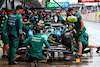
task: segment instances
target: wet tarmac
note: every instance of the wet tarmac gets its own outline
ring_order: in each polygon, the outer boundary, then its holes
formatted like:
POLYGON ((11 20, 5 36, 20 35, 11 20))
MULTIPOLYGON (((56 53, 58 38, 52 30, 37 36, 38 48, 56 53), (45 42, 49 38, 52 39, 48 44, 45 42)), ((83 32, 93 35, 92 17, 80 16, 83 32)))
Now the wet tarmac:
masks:
MULTIPOLYGON (((82 59, 80 63, 72 63, 72 62, 71 58, 73 57, 69 56, 67 57, 66 55, 66 59, 69 59, 65 61, 56 61, 44 63, 39 63, 39 66, 42 67, 100 67, 100 54, 98 54, 94 51, 96 51, 96 48, 92 48, 93 52, 92 58, 91 56, 90 58, 90 53, 86 54, 84 54, 82 55, 88 58, 83 59, 85 58, 82 59)), ((0 67, 34 67, 34 63, 32 63, 34 62, 30 63, 24 61, 20 61, 20 64, 18 65, 8 65, 8 63, 7 59, 1 59, 0 62, 0 67)), ((59 59, 60 58, 56 59, 59 60, 59 59)), ((0 53, 0 55, 1 55, 1 54, 0 53)))
MULTIPOLYGON (((87 58, 82 58, 82 59, 80 63, 74 63, 72 62, 72 58, 73 58, 72 56, 69 55, 69 56, 65 56, 65 58, 66 60, 63 61, 63 60, 60 60, 61 58, 56 58, 56 60, 52 62, 47 62, 47 63, 39 63, 39 65, 40 67, 100 67, 100 53, 98 54, 96 52, 97 49, 96 48, 91 48, 92 50, 91 50, 91 53, 83 54, 83 56, 87 57, 87 58), (57 60, 60 60, 60 61, 57 61, 57 60)), ((87 29, 87 33, 89 33, 90 39, 89 39, 89 44, 91 44, 91 45, 97 45, 97 46, 100 46, 99 42, 100 42, 100 38, 99 37, 100 35, 99 35, 100 33, 99 32, 100 32, 100 24, 94 23, 94 22, 85 21, 85 24, 87 29), (97 32, 93 33, 93 30, 95 30, 97 32), (94 29, 93 27, 95 27, 94 29), (92 24, 94 24, 92 25, 92 24), (93 25, 95 25, 93 26, 93 25), (92 27, 91 27, 92 26, 92 27), (96 27, 97 27, 97 28, 96 27), (99 28, 99 29, 98 29, 99 28), (97 34, 98 34, 98 35, 97 34), (96 35, 96 36, 95 35, 96 35), (94 38, 93 37, 94 37, 94 38)), ((7 59, 0 59, 0 67, 34 67, 34 63, 32 62, 32 63, 25 62, 25 61, 23 62, 23 61, 19 61, 20 63, 19 65, 8 65, 8 62, 7 59)), ((2 49, 0 48, 0 58, 1 58, 2 55, 2 49)), ((89 49, 87 48, 87 49, 89 49)))

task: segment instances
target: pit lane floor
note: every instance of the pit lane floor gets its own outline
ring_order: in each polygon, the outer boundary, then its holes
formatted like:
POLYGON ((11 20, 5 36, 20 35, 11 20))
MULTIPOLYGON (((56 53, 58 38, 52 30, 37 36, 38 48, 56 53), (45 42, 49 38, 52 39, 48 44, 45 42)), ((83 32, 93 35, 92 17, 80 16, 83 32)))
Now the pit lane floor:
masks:
MULTIPOLYGON (((57 61, 49 62, 45 64, 46 63, 39 63, 40 67, 100 67, 100 54, 98 54, 94 51, 96 51, 96 48, 92 48, 93 53, 91 57, 90 58, 90 53, 86 54, 82 54, 88 58, 86 59, 81 59, 83 60, 79 63, 72 63, 71 59, 73 58, 69 56, 70 57, 65 57, 69 60, 63 61, 57 61)), ((89 44, 91 45, 100 46, 100 34, 99 36, 100 32, 100 24, 95 22, 85 21, 84 22, 85 25, 87 29, 86 33, 87 32, 88 33, 90 38, 89 39, 89 44)), ((34 63, 31 63, 31 66, 30 64, 26 62, 21 62, 21 60, 19 65, 8 65, 8 63, 7 59, 3 60, 3 59, 0 59, 0 63, 0 67, 34 67, 34 63)), ((0 58, 1 58, 2 54, 2 50, 0 47, 0 58)))

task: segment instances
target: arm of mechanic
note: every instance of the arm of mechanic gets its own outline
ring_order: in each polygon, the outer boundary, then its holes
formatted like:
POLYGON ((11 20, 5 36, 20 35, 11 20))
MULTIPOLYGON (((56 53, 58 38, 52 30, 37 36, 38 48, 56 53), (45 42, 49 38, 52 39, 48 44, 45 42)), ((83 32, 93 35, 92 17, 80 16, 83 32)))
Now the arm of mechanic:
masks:
POLYGON ((80 31, 84 30, 83 29, 84 24, 82 19, 80 20, 81 26, 80 31))
POLYGON ((61 20, 56 20, 58 21, 54 23, 61 23, 63 21, 61 20))
POLYGON ((22 32, 23 25, 22 18, 18 18, 17 22, 18 24, 17 23, 18 27, 18 34, 20 41, 21 44, 23 44, 23 39, 22 38, 23 30, 22 32))
POLYGON ((68 28, 68 30, 73 30, 73 29, 72 25, 69 25, 68 28))
POLYGON ((18 27, 21 31, 23 27, 23 23, 22 18, 19 18, 18 21, 18 27))
POLYGON ((33 22, 30 22, 30 20, 32 17, 32 15, 30 15, 27 22, 23 22, 23 24, 31 24, 33 22))
POLYGON ((23 24, 31 24, 32 22, 31 23, 29 19, 27 22, 23 22, 23 24))
POLYGON ((77 33, 75 29, 72 30, 68 33, 74 33, 75 36, 77 33))
POLYGON ((82 19, 81 15, 79 15, 79 19, 81 26, 80 31, 84 30, 83 29, 84 24, 82 19))

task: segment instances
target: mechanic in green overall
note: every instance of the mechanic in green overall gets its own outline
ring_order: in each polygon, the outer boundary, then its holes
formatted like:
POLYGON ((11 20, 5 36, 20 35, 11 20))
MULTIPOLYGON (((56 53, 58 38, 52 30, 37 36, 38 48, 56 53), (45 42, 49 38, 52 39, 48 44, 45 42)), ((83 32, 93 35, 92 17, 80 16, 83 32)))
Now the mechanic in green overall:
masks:
POLYGON ((34 26, 39 23, 39 18, 37 12, 37 10, 35 9, 33 14, 29 16, 28 21, 23 24, 31 24, 29 26, 32 31, 34 27, 34 26))
POLYGON ((76 36, 76 40, 79 46, 79 47, 78 51, 79 49, 78 54, 77 56, 80 58, 82 57, 82 47, 83 49, 82 42, 83 36, 85 32, 86 28, 85 30, 84 24, 82 18, 80 14, 76 13, 75 12, 73 9, 74 8, 68 8, 68 12, 69 12, 73 15, 77 17, 78 21, 77 19, 77 22, 75 22, 75 29, 77 33, 76 36))
POLYGON ((4 44, 3 49, 3 53, 2 58, 8 58, 9 45, 9 43, 8 34, 6 30, 8 29, 3 28, 7 25, 5 25, 5 21, 8 19, 7 14, 7 9, 3 8, 2 9, 2 13, 0 17, 0 29, 2 32, 2 36, 1 37, 3 38, 1 38, 4 44), (7 52, 7 56, 6 54, 7 52), (5 36, 5 34, 6 34, 6 35, 5 36))
POLYGON ((63 25, 63 31, 68 31, 67 29, 68 25, 67 27, 68 23, 64 20, 61 22, 63 25))
MULTIPOLYGON (((29 25, 25 24, 24 23, 23 28, 22 30, 27 34, 29 30, 29 25)), ((22 22, 25 23, 27 22, 22 22)))
POLYGON ((47 24, 49 24, 50 25, 52 20, 51 19, 49 15, 50 14, 46 14, 46 19, 44 19, 44 23, 47 24))
POLYGON ((60 12, 57 12, 57 16, 58 18, 57 23, 61 23, 64 19, 63 18, 60 14, 60 12))
POLYGON ((38 26, 34 27, 35 33, 35 35, 31 36, 24 41, 23 44, 26 44, 24 45, 28 46, 27 43, 30 42, 29 47, 30 45, 30 52, 29 50, 30 58, 31 59, 34 57, 38 57, 39 62, 47 62, 46 58, 43 54, 42 56, 42 48, 43 44, 45 44, 47 48, 48 47, 50 46, 47 40, 45 40, 45 38, 41 36, 40 32, 41 28, 41 27, 37 25, 38 26))
POLYGON ((62 27, 63 31, 65 31, 71 33, 75 33, 77 32, 73 29, 72 31, 70 28, 68 23, 66 23, 68 22, 64 20, 61 22, 63 25, 63 29, 62 27))
POLYGON ((18 47, 19 43, 19 39, 22 33, 22 28, 23 26, 21 14, 20 14, 23 10, 22 6, 18 5, 16 8, 16 12, 8 15, 8 19, 6 23, 7 23, 7 26, 6 26, 8 30, 9 44, 9 50, 8 59, 9 63, 8 64, 10 65, 19 64, 19 63, 15 61, 15 56, 16 50, 18 47))
MULTIPOLYGON (((85 48, 88 47, 88 39, 89 37, 87 33, 84 33, 83 37, 82 42, 83 47, 82 52, 84 52, 85 48)), ((79 46, 78 45, 75 40, 74 42, 73 40, 74 44, 75 42, 74 51, 78 51, 79 46)))
POLYGON ((26 23, 28 23, 28 19, 29 15, 27 13, 27 19, 24 19, 23 22, 23 26, 22 30, 27 34, 28 34, 29 28, 29 24, 26 23))

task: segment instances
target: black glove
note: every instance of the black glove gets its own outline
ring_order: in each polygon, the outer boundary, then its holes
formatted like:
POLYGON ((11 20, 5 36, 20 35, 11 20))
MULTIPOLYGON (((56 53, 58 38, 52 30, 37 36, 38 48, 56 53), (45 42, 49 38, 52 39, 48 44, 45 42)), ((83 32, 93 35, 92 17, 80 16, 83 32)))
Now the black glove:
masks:
POLYGON ((79 31, 79 35, 83 34, 82 33, 82 31, 79 31))

